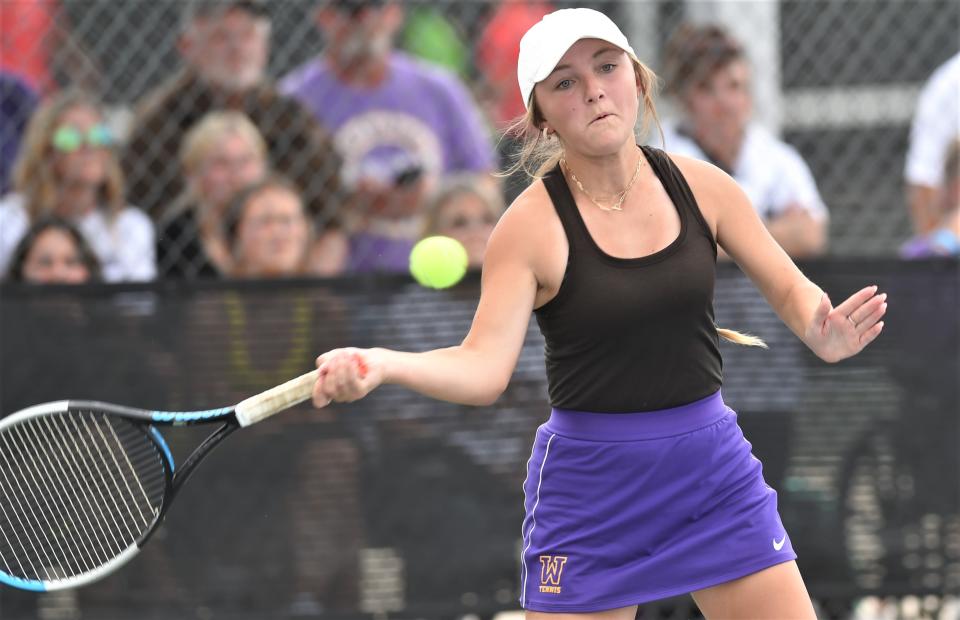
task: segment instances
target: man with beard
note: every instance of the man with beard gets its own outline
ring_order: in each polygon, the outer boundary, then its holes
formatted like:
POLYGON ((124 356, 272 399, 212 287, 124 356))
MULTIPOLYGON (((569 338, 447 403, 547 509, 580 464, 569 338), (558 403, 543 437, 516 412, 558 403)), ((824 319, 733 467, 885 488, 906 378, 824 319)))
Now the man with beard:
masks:
POLYGON ((410 249, 418 238, 424 199, 439 177, 453 172, 482 174, 495 186, 488 174, 495 168, 495 154, 487 128, 468 90, 454 75, 395 51, 392 42, 405 17, 399 3, 389 0, 343 0, 319 5, 314 19, 326 42, 325 52, 281 80, 281 91, 302 101, 333 134, 335 145, 343 160, 342 181, 350 197, 343 218, 351 237, 349 271, 406 271, 410 249))
POLYGON ((330 143, 329 136, 309 111, 296 100, 281 95, 266 75, 272 23, 264 0, 191 0, 186 6, 177 48, 184 62, 183 69, 144 98, 138 106, 126 155, 123 159, 129 184, 130 199, 156 217, 182 192, 183 182, 178 165, 180 147, 185 133, 210 111, 226 109, 242 112, 252 120, 267 142, 271 167, 294 181, 302 190, 308 209, 313 215, 334 213, 337 207, 340 161, 330 143))

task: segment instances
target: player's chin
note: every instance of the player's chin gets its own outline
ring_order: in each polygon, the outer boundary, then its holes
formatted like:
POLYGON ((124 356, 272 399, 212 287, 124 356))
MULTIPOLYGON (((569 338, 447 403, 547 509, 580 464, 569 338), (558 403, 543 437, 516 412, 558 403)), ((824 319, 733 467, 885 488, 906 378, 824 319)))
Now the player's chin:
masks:
POLYGON ((585 149, 588 154, 595 157, 600 157, 614 155, 620 152, 625 143, 633 143, 635 139, 632 131, 624 131, 623 128, 604 125, 588 132, 585 136, 585 149))

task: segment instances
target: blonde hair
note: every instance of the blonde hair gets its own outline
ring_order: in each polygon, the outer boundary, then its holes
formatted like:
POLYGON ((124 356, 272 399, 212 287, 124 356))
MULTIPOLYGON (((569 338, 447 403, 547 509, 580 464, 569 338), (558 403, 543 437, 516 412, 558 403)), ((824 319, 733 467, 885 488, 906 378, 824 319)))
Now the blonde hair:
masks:
MULTIPOLYGON (((82 107, 93 109, 103 121, 105 117, 103 108, 99 101, 91 95, 79 90, 69 90, 58 95, 42 105, 33 115, 27 127, 22 147, 13 172, 13 189, 23 195, 25 208, 31 221, 55 213, 60 199, 60 179, 55 170, 52 144, 53 136, 59 126, 60 118, 70 109, 82 107)), ((125 191, 123 174, 115 151, 111 148, 106 168, 106 177, 100 191, 99 206, 105 209, 109 217, 113 218, 125 208, 125 191)))
POLYGON ((768 346, 761 338, 745 333, 724 328, 716 327, 716 330, 720 337, 730 342, 741 345, 748 346, 753 346, 767 349, 768 346))
MULTIPOLYGON (((545 139, 539 127, 545 120, 536 101, 535 92, 531 92, 527 113, 516 120, 508 127, 506 135, 512 135, 517 137, 521 145, 515 161, 506 171, 496 173, 500 176, 510 176, 522 170, 533 179, 540 179, 557 165, 563 154, 563 148, 558 140, 545 139)), ((659 81, 654 71, 637 59, 630 56, 636 78, 640 86, 643 109, 640 132, 636 137, 645 136, 649 130, 651 119, 656 126, 664 143, 663 132, 654 102, 654 95, 659 81)), ((724 339, 736 344, 766 348, 766 343, 758 337, 725 328, 716 327, 717 334, 724 339)))
POLYGON ((445 205, 449 203, 452 198, 462 195, 471 195, 479 198, 489 213, 494 215, 495 219, 499 219, 505 208, 503 197, 480 179, 477 175, 464 173, 451 176, 445 179, 427 203, 421 237, 437 234, 439 225, 439 215, 445 205))
POLYGON ((235 134, 245 138, 254 148, 259 156, 266 162, 268 150, 265 140, 257 127, 245 114, 235 111, 214 111, 206 115, 190 128, 184 137, 179 153, 179 159, 184 172, 189 175, 195 173, 217 144, 227 136, 235 134))

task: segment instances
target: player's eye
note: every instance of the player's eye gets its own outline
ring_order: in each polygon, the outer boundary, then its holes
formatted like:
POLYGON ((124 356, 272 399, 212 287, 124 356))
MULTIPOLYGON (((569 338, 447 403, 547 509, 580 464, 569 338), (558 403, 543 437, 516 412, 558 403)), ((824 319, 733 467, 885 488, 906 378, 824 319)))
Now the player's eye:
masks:
POLYGON ((600 71, 604 73, 609 73, 613 71, 616 67, 617 65, 614 63, 606 63, 602 65, 601 64, 600 71))
POLYGON ((572 84, 572 80, 568 79, 560 80, 556 85, 554 89, 561 90, 569 88, 572 84))

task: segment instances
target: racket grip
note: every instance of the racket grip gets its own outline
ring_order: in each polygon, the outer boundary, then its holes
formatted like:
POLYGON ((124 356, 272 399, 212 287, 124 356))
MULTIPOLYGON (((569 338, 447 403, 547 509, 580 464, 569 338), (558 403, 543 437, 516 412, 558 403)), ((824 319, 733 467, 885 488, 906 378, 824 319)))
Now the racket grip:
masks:
POLYGON ((311 398, 313 387, 317 379, 319 370, 314 370, 296 378, 244 400, 235 406, 235 414, 240 426, 245 427, 253 424, 311 398))

